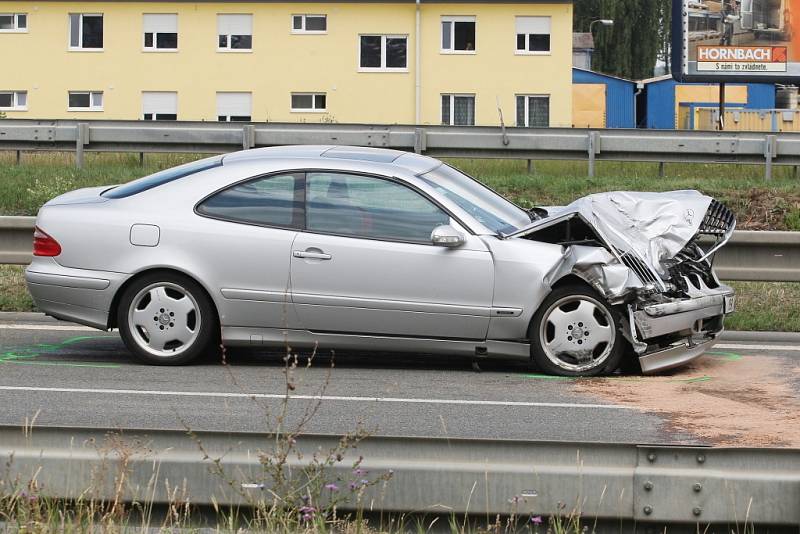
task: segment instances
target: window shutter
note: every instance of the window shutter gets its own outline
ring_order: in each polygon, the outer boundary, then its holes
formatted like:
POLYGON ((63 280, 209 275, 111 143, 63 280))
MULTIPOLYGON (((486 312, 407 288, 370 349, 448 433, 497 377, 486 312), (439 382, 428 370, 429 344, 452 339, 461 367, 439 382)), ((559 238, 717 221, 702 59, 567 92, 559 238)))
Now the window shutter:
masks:
POLYGON ((144 33, 177 33, 178 19, 178 14, 144 14, 144 33))
POLYGON ((252 116, 252 94, 247 92, 217 92, 217 116, 252 116))
POLYGON ((551 17, 516 17, 516 34, 551 34, 551 17))
POLYGON ((220 14, 218 17, 218 35, 252 35, 252 15, 248 14, 220 14))
POLYGON ((142 92, 142 98, 143 114, 170 114, 177 115, 177 92, 142 92))

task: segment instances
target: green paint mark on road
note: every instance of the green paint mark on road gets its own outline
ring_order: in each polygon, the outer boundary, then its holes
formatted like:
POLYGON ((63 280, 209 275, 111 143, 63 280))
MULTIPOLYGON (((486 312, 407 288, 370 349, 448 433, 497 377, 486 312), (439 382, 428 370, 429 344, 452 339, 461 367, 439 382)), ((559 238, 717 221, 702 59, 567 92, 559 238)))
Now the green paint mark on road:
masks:
POLYGON ((109 336, 76 336, 57 343, 41 343, 26 347, 9 350, 0 354, 0 363, 9 363, 29 365, 38 365, 68 367, 114 368, 121 367, 117 364, 105 363, 88 363, 72 362, 33 360, 44 354, 51 354, 71 345, 86 341, 100 339, 109 339, 109 336))
POLYGON ((715 351, 713 352, 709 352, 706 354, 713 356, 719 357, 719 359, 723 359, 727 361, 739 361, 744 357, 736 353, 726 352, 721 352, 715 351))
POLYGON ((550 375, 536 374, 528 374, 523 376, 527 378, 546 380, 561 381, 574 381, 578 378, 570 377, 554 376, 550 375))

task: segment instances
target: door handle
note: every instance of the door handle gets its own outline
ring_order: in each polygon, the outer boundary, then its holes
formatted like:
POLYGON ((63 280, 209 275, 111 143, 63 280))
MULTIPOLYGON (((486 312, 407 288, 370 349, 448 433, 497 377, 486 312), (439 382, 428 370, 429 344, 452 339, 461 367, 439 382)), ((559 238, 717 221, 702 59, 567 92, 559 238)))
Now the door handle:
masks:
POLYGON ((320 252, 304 251, 299 251, 295 250, 297 251, 293 251, 293 257, 298 258, 312 259, 323 260, 332 260, 332 255, 320 252))

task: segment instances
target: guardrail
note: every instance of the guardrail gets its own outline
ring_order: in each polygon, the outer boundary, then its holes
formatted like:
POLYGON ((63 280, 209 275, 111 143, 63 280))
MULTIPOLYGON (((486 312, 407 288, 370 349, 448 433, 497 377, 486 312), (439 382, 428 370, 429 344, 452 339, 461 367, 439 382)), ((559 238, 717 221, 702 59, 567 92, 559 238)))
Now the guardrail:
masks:
MULTIPOLYGON (((800 282, 800 232, 773 232, 737 231, 729 243, 718 252, 715 259, 715 267, 718 275, 724 280, 745 281, 800 282)), ((0 217, 0 264, 27 264, 31 261, 32 237, 35 217, 0 217)))
POLYGON ((303 144, 354 145, 410 150, 438 157, 585 160, 589 162, 589 176, 595 175, 595 161, 689 162, 700 163, 739 163, 764 165, 766 178, 771 179, 773 165, 800 165, 800 133, 726 132, 673 130, 613 129, 597 130, 561 128, 539 129, 495 127, 464 127, 344 124, 176 122, 124 121, 16 120, 0 120, 0 150, 31 151, 75 151, 77 165, 82 166, 85 151, 112 152, 185 152, 218 153, 264 146, 303 144))
MULTIPOLYGON (((354 477, 352 464, 360 456, 364 458, 359 467, 374 476, 394 471, 386 486, 370 487, 362 500, 371 509, 387 512, 420 512, 494 515, 511 513, 549 515, 578 508, 584 517, 640 521, 660 532, 659 524, 672 523, 706 524, 728 523, 727 530, 748 531, 755 525, 800 526, 800 449, 738 449, 586 443, 570 443, 430 438, 368 437, 331 466, 327 480, 346 486, 354 477)), ((158 430, 114 430, 42 427, 23 432, 19 427, 0 427, 0 462, 8 479, 26 481, 33 477, 46 495, 74 499, 90 488, 96 499, 113 499, 119 490, 119 468, 126 469, 123 499, 166 503, 175 494, 166 488, 188 488, 184 500, 199 505, 234 505, 248 502, 247 491, 257 500, 265 477, 258 453, 272 451, 276 440, 267 434, 198 432, 158 430)), ((289 466, 296 472, 322 451, 337 450, 339 436, 300 435, 294 448, 303 456, 290 455, 289 466)))

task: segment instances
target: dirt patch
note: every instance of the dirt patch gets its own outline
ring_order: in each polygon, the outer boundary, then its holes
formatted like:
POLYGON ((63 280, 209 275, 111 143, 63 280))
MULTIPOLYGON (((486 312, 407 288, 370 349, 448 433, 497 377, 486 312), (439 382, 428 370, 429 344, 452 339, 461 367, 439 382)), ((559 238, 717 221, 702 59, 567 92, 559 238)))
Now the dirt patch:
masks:
POLYGON ((797 192, 763 188, 752 188, 750 189, 715 191, 709 192, 710 196, 715 196, 734 212, 737 218, 737 228, 744 230, 796 230, 797 216, 800 211, 800 196, 797 192))
POLYGON ((622 405, 637 407, 666 417, 671 430, 690 434, 711 445, 742 447, 800 447, 800 399, 791 384, 800 374, 800 365, 790 360, 766 356, 706 355, 691 365, 671 375, 648 377, 637 380, 624 380, 611 378, 584 380, 575 383, 576 392, 590 395, 622 405))

